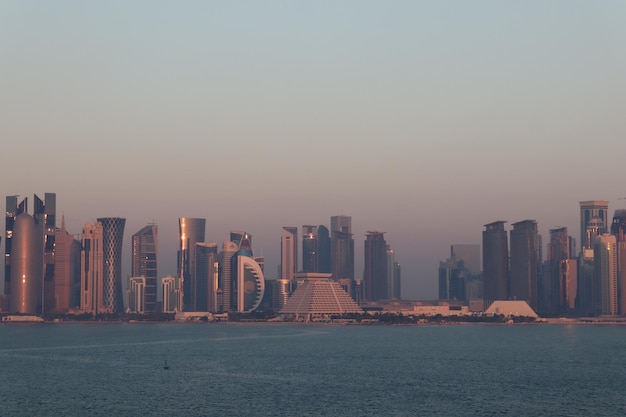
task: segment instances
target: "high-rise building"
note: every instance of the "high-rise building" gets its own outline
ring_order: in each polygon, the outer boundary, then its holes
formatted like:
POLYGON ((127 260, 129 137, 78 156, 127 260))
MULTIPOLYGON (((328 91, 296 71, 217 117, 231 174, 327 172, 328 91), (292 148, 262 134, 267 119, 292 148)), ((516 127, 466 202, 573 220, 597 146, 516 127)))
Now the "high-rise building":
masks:
POLYGON ((195 280, 196 260, 196 243, 205 241, 205 235, 206 219, 202 218, 188 218, 184 217, 179 219, 179 240, 178 263, 178 275, 182 280, 183 289, 184 311, 197 311, 195 304, 196 297, 195 292, 196 284, 195 280))
POLYGON ((140 313, 142 314, 146 312, 145 306, 147 282, 144 276, 134 277, 129 278, 128 287, 128 312, 140 313))
POLYGON ((595 236, 589 236, 588 232, 588 228, 592 222, 595 227, 599 227, 602 229, 596 234, 600 235, 607 232, 606 228, 608 225, 608 201, 598 200, 592 200, 588 201, 583 201, 579 202, 580 206, 580 224, 581 238, 580 242, 582 251, 586 248, 593 249, 595 236))
POLYGON ((598 290, 594 294, 594 302, 596 314, 614 316, 618 314, 618 297, 617 262, 617 242, 615 236, 608 234, 604 234, 597 237, 594 248, 594 264, 595 268, 594 275, 594 290, 598 290))
POLYGON ((542 264, 541 253, 540 238, 538 232, 537 222, 533 220, 526 220, 518 222, 512 224, 513 228, 510 232, 510 282, 509 299, 526 301, 534 311, 537 309, 537 287, 539 278, 540 268, 542 264))
POLYGON ((238 244, 231 241, 223 242, 222 251, 219 255, 219 275, 218 302, 218 306, 217 310, 220 312, 227 312, 231 310, 232 302, 232 259, 237 251, 238 249, 238 244))
POLYGON ((14 224, 15 220, 19 214, 27 212, 27 205, 28 201, 25 197, 18 205, 18 196, 7 196, 6 199, 5 235, 5 281, 4 294, 9 296, 11 292, 11 257, 14 228, 14 224))
POLYGON ((103 308, 107 311, 113 313, 124 313, 124 303, 121 267, 122 259, 123 236, 125 224, 125 219, 117 217, 106 217, 96 219, 102 224, 103 238, 103 260, 104 264, 103 271, 103 308))
POLYGON ((476 275, 480 273, 481 269, 480 265, 481 261, 480 254, 480 244, 452 244, 451 247, 451 257, 459 261, 463 261, 463 266, 469 270, 471 274, 476 275))
POLYGON ((399 263, 395 260, 395 251, 387 244, 387 268, 388 290, 388 297, 391 299, 401 299, 401 284, 400 267, 399 263))
POLYGON ((331 273, 331 241, 329 229, 323 225, 319 225, 317 229, 318 249, 317 272, 322 273, 331 273))
POLYGON ((263 298, 265 286, 265 281, 263 273, 259 264, 254 258, 242 255, 236 255, 237 265, 237 298, 236 311, 241 312, 251 312, 257 309, 260 305, 263 298))
POLYGON ((195 304, 196 311, 207 311, 214 312, 218 311, 218 272, 219 268, 218 263, 218 250, 217 243, 211 242, 198 242, 196 245, 196 286, 195 293, 196 297, 195 304))
POLYGON ((485 304, 485 310, 494 300, 508 300, 508 245, 507 234, 504 227, 505 221, 497 221, 485 225, 485 229, 483 232, 483 297, 485 304))
POLYGON ((626 315, 626 209, 620 209, 615 211, 611 226, 611 230, 610 233, 616 237, 618 262, 618 287, 620 292, 619 297, 619 313, 622 315, 626 315))
POLYGON ((38 239, 38 232, 34 217, 24 212, 16 216, 12 225, 11 271, 11 291, 9 295, 9 313, 37 314, 41 307, 42 263, 36 261, 41 259, 42 248, 38 239))
POLYGON ((81 247, 80 242, 73 237, 66 229, 64 216, 62 217, 61 228, 57 230, 55 240, 55 275, 54 279, 55 307, 55 311, 60 312, 64 312, 70 309, 80 307, 80 261, 81 247))
POLYGON ((168 313, 173 313, 182 311, 183 302, 182 299, 182 294, 180 282, 180 277, 167 276, 162 279, 163 301, 163 312, 168 313))
POLYGON ((569 292, 566 286, 569 278, 571 279, 571 265, 568 261, 570 257, 570 240, 568 234, 568 229, 565 227, 550 229, 550 241, 548 245, 547 256, 547 275, 542 281, 540 290, 541 300, 539 311, 543 314, 554 315, 565 313, 568 304, 575 300, 567 299, 568 295, 571 291, 571 281, 569 292), (567 272, 569 276, 563 274, 567 272))
POLYGON ((451 300, 466 301, 466 285, 471 275, 469 269, 464 266, 464 260, 458 260, 453 256, 445 261, 440 262, 439 271, 439 300, 451 300))
MULTIPOLYGON (((54 271, 55 237, 56 229, 55 221, 56 217, 56 194, 46 192, 43 200, 34 194, 34 205, 33 218, 35 226, 35 235, 27 237, 36 241, 36 252, 29 253, 29 263, 36 263, 41 273, 37 283, 38 289, 37 313, 53 311, 55 302, 54 271)), ((14 227, 18 215, 28 212, 28 199, 24 198, 18 205, 18 196, 6 196, 5 233, 5 293, 11 300, 12 264, 12 258, 16 255, 12 255, 13 239, 17 237, 14 227)))
POLYGON ((86 223, 82 230, 81 273, 80 309, 88 313, 96 315, 102 312, 103 302, 104 253, 103 234, 103 226, 99 221, 94 224, 86 223))
POLYGON ((291 293, 292 281, 284 279, 273 280, 267 281, 268 283, 272 283, 274 287, 273 290, 272 306, 275 311, 279 311, 286 303, 291 293))
POLYGON ((298 245, 297 232, 297 227, 283 227, 281 238, 281 278, 292 281, 294 275, 297 271, 298 257, 298 253, 297 249, 298 245))
POLYGON ((302 268, 303 272, 318 272, 318 227, 311 225, 304 225, 302 228, 302 268))
POLYGON ((157 294, 157 279, 158 275, 157 268, 158 264, 157 260, 158 248, 158 228, 156 224, 149 224, 142 228, 132 236, 132 262, 131 273, 132 277, 145 277, 145 298, 142 311, 149 313, 156 312, 157 294))
POLYGON ((265 287, 265 280, 260 262, 263 263, 263 258, 254 258, 252 248, 252 235, 246 232, 240 231, 231 231, 230 238, 232 243, 234 243, 238 249, 230 259, 230 282, 231 302, 230 309, 239 312, 252 312, 260 306, 263 298, 265 287))
POLYGON ((56 223, 56 193, 44 193, 44 200, 40 199, 35 193, 34 198, 34 216, 38 231, 38 235, 37 240, 42 242, 43 248, 43 254, 42 311, 47 313, 55 309, 55 290, 54 286, 55 272, 55 245, 56 223))
POLYGON ((354 279, 354 243, 351 225, 351 216, 331 216, 331 268, 332 278, 336 280, 347 278, 354 279))
POLYGON ((365 261, 363 282, 364 280, 365 292, 364 296, 367 301, 375 301, 384 300, 389 298, 388 290, 389 288, 387 272, 387 246, 383 233, 375 231, 368 231, 366 236, 364 257, 365 261))

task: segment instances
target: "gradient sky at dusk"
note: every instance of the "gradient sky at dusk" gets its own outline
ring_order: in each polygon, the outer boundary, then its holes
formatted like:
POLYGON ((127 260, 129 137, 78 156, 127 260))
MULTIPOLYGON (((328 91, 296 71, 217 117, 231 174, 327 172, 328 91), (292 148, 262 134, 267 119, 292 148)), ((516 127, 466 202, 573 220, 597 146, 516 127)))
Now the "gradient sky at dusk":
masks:
POLYGON ((447 258, 451 243, 481 243, 482 225, 497 220, 537 220, 546 244, 549 228, 565 226, 578 238, 578 201, 596 199, 608 200, 610 212, 626 203, 626 66, 626 2, 566 0, 544 2, 506 1, 197 1, 127 1, 36 1, 0 1, 0 195, 28 195, 32 213, 32 193, 56 192, 58 211, 64 213, 69 232, 79 234, 84 223, 99 217, 127 217, 124 275, 130 273, 130 236, 150 221, 159 224, 160 276, 176 273, 178 217, 207 217, 207 241, 223 242, 231 228, 251 232, 255 253, 266 257, 266 275, 274 279, 279 258, 281 226, 330 223, 331 215, 352 215, 358 277, 363 273, 363 242, 367 230, 384 231, 402 266, 404 298, 436 299, 438 261, 447 258))

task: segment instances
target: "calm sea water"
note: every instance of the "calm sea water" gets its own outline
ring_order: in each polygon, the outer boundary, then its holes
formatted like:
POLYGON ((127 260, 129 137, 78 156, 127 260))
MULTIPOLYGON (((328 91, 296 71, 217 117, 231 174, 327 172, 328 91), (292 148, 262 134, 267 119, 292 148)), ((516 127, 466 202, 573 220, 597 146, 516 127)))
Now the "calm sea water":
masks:
POLYGON ((223 324, 0 324, 0 416, 415 416, 626 416, 626 326, 573 325, 349 326, 247 325, 223 324), (166 359, 170 369, 162 369, 166 359))

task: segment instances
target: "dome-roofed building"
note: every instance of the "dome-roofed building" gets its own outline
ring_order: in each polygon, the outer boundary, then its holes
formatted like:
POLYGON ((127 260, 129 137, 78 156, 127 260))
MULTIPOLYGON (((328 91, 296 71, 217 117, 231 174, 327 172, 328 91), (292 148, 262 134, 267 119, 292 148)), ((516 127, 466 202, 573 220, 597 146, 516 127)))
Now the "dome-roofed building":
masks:
POLYGON ((329 318, 330 316, 354 313, 363 313, 363 311, 337 282, 330 279, 333 274, 323 273, 300 273, 294 275, 298 287, 280 311, 280 315, 285 319, 308 322, 316 319, 325 318, 329 318))

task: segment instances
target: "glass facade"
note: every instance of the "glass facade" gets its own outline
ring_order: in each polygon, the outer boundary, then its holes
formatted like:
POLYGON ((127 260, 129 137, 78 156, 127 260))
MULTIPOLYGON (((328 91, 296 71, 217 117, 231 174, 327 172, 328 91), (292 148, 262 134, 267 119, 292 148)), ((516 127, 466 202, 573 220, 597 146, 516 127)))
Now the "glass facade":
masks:
POLYGON ((112 313, 123 313, 124 309, 121 267, 122 257, 123 236, 126 218, 109 217, 107 218, 97 218, 98 222, 102 224, 103 236, 103 293, 103 308, 112 313))

